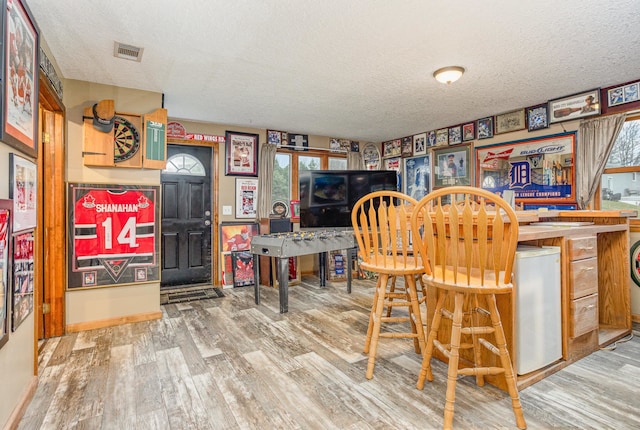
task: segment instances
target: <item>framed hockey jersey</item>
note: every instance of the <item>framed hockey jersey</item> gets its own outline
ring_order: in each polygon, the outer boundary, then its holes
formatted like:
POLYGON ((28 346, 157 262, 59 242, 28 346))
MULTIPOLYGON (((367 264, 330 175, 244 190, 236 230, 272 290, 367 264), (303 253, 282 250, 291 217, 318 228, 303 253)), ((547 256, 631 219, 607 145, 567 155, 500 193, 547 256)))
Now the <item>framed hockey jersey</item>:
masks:
POLYGON ((148 282, 157 282, 159 278, 159 250, 158 227, 159 211, 158 204, 159 186, 85 184, 71 183, 68 190, 69 264, 67 289, 100 287, 148 282))

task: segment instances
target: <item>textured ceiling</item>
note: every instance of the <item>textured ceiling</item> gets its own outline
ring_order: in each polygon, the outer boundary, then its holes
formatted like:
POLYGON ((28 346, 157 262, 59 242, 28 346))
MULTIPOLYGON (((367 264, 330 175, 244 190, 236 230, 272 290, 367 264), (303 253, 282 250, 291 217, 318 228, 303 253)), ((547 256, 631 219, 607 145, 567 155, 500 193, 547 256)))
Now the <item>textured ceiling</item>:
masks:
POLYGON ((169 117, 371 141, 387 140, 521 108, 585 90, 612 85, 640 78, 640 0, 540 0, 536 1, 490 0, 483 1, 389 0, 137 0, 26 0, 64 78, 164 93, 169 117), (432 79, 433 70, 450 65, 464 66, 466 73, 458 82, 447 86, 432 79), (114 41, 145 48, 140 63, 113 57, 114 41))

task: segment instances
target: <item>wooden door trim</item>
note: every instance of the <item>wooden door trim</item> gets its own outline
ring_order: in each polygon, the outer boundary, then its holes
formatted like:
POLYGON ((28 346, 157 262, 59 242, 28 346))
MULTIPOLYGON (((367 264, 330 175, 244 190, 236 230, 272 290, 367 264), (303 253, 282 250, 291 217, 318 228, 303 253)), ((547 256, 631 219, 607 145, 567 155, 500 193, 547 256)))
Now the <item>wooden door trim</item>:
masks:
MULTIPOLYGON (((38 213, 37 246, 40 251, 38 255, 36 283, 34 300, 36 304, 35 327, 35 343, 39 339, 60 336, 65 333, 65 313, 64 298, 66 283, 66 270, 67 264, 66 255, 67 238, 66 217, 61 215, 66 213, 65 192, 66 153, 65 144, 65 109, 57 95, 41 72, 40 77, 39 108, 39 129, 38 190, 39 198, 38 213), (43 315, 43 303, 50 305, 50 311, 43 315)), ((37 354, 35 366, 37 371, 37 354)))

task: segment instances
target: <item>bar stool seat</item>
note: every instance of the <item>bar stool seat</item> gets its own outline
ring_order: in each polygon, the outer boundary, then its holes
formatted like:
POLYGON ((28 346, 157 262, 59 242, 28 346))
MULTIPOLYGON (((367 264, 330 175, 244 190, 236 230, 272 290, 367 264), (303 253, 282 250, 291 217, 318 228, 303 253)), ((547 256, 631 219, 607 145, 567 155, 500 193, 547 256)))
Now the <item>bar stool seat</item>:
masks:
POLYGON ((437 298, 417 384, 417 389, 423 389, 425 380, 433 381, 431 362, 435 347, 448 364, 447 385, 444 412, 444 429, 452 429, 454 412, 456 382, 459 375, 475 376, 478 386, 484 385, 485 376, 494 375, 504 376, 518 428, 525 429, 526 425, 516 385, 516 381, 496 300, 496 295, 513 293, 512 272, 518 236, 518 222, 515 212, 503 199, 485 190, 471 187, 454 186, 435 191, 427 195, 416 205, 411 221, 415 246, 419 247, 425 268, 423 279, 429 289, 433 289, 437 298), (443 320, 451 320, 451 325, 443 324, 443 320))

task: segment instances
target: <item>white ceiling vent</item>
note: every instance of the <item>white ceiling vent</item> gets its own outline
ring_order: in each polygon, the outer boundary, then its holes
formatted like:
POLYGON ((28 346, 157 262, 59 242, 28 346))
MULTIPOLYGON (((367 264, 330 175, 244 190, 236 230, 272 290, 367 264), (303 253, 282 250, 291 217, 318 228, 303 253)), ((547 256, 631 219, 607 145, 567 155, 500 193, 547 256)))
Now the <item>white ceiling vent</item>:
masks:
POLYGON ((142 48, 118 42, 114 42, 114 55, 115 57, 133 61, 140 62, 144 49, 142 48))

